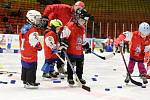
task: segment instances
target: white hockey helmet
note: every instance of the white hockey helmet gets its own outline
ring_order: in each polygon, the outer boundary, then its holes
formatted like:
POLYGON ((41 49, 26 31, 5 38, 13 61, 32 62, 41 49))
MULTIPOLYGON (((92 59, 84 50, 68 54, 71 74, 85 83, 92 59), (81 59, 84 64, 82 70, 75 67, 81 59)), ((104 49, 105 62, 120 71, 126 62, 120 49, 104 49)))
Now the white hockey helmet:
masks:
POLYGON ((148 23, 144 22, 142 22, 139 26, 139 33, 140 31, 143 36, 148 36, 150 33, 150 25, 148 23))
POLYGON ((29 22, 34 23, 32 24, 38 25, 39 24, 42 17, 40 12, 35 10, 29 10, 26 15, 27 18, 29 22))

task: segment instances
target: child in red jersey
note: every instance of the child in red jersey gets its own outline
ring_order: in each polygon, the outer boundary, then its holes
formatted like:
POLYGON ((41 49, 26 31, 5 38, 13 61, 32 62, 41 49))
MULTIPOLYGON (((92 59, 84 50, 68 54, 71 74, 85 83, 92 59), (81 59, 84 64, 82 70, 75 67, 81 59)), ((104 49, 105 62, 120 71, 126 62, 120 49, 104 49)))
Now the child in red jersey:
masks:
MULTIPOLYGON (((148 36, 150 32, 150 25, 148 23, 144 22, 143 22, 139 25, 139 29, 138 31, 130 32, 126 31, 128 32, 123 32, 123 34, 120 34, 118 38, 115 41, 115 45, 118 45, 121 41, 125 39, 129 41, 131 41, 130 56, 128 67, 129 73, 132 74, 134 69, 135 64, 136 62, 138 63, 138 67, 140 75, 143 80, 144 85, 145 84, 149 83, 148 82, 145 76, 147 72, 145 68, 143 63, 144 63, 145 47, 146 36, 148 36)), ((126 84, 127 83, 130 81, 128 73, 127 76, 125 80, 126 84)))
MULTIPOLYGON (((83 72, 84 60, 84 56, 83 51, 85 47, 86 51, 91 52, 91 49, 89 48, 89 44, 87 43, 84 44, 84 40, 85 32, 85 28, 84 26, 86 22, 87 22, 89 17, 86 10, 84 9, 78 9, 75 15, 75 17, 72 21, 68 22, 69 23, 65 26, 63 31, 62 34, 61 38, 63 38, 62 42, 65 41, 63 44, 68 43, 68 47, 66 51, 67 54, 71 62, 74 67, 76 66, 76 73, 79 79, 82 84, 86 84, 86 82, 83 78, 82 76, 83 72)), ((67 65, 67 74, 68 72, 67 80, 70 85, 74 85, 73 74, 73 72, 70 65, 69 64, 68 62, 67 65)))
POLYGON ((42 48, 41 44, 38 37, 38 28, 40 24, 41 16, 40 12, 35 10, 29 10, 26 15, 27 19, 27 23, 25 24, 24 25, 21 29, 21 31, 19 35, 20 35, 19 37, 20 43, 21 57, 22 71, 21 75, 21 79, 23 82, 26 88, 37 88, 39 84, 40 83, 36 83, 36 78, 37 62, 37 51, 41 50, 42 48))
POLYGON ((61 21, 58 19, 53 19, 55 20, 51 20, 49 24, 50 28, 49 26, 49 31, 46 32, 44 38, 44 48, 45 62, 42 68, 43 74, 42 76, 46 78, 50 78, 52 77, 56 78, 58 74, 56 73, 54 69, 55 63, 56 62, 60 61, 56 54, 57 53, 58 53, 60 45, 59 42, 59 37, 63 27, 61 26, 63 25, 61 21))

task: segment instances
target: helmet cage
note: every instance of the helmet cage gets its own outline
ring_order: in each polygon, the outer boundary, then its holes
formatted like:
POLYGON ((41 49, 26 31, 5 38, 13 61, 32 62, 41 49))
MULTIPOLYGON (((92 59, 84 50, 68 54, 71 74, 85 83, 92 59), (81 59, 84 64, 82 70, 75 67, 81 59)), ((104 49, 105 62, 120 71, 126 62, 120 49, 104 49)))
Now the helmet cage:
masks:
POLYGON ((85 24, 88 20, 90 16, 90 14, 88 14, 88 12, 84 9, 77 9, 77 12, 76 10, 74 17, 75 15, 75 22, 79 24, 80 22, 78 21, 81 21, 82 18, 85 22, 85 24))

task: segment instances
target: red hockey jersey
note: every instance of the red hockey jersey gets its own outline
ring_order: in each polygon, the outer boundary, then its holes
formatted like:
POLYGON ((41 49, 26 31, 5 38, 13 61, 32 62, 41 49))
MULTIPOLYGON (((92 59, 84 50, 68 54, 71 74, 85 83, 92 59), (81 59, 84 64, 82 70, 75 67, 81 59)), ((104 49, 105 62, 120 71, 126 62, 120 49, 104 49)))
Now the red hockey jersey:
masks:
POLYGON ((20 32, 19 37, 20 45, 21 51, 20 49, 21 53, 21 60, 22 60, 26 62, 37 62, 37 51, 42 49, 42 45, 41 47, 40 41, 36 46, 36 47, 31 46, 31 44, 29 42, 29 35, 34 32, 38 32, 38 29, 34 27, 32 27, 24 34, 20 32))
POLYGON ((82 48, 83 40, 83 36, 85 32, 85 27, 83 26, 78 27, 80 26, 76 26, 78 25, 73 22, 69 22, 67 25, 68 28, 70 29, 71 33, 67 40, 68 40, 69 48, 68 46, 67 52, 68 54, 76 56, 80 56, 83 55, 83 46, 82 48))
POLYGON ((49 19, 50 20, 54 19, 58 19, 62 21, 63 25, 65 25, 70 21, 73 16, 73 14, 74 10, 73 10, 72 6, 71 6, 64 4, 55 4, 51 5, 47 5, 43 13, 43 16, 47 16, 49 19))
MULTIPOLYGON (((45 59, 57 59, 58 57, 54 54, 52 54, 52 50, 51 47, 49 47, 46 43, 46 38, 51 37, 52 38, 54 39, 54 44, 58 45, 58 38, 56 34, 57 33, 52 32, 54 31, 49 31, 44 37, 44 51, 45 59)), ((49 38, 49 39, 50 39, 51 38, 49 38)))
POLYGON ((134 31, 136 32, 132 32, 133 34, 131 41, 130 55, 130 57, 135 59, 136 60, 144 60, 144 56, 145 54, 144 50, 145 46, 145 39, 140 36, 138 31, 134 31), (136 50, 138 48, 140 48, 141 51, 137 53, 136 50))

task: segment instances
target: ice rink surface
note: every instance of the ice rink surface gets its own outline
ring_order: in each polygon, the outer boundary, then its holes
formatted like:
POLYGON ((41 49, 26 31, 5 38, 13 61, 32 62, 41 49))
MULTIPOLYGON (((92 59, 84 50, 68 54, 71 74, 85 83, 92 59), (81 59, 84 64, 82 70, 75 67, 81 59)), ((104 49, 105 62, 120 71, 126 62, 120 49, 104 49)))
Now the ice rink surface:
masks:
MULTIPOLYGON (((0 74, 0 80, 1 82, 5 82, 8 84, 0 83, 0 100, 150 100, 150 83, 148 83, 146 88, 142 88, 131 83, 131 81, 127 86, 124 82, 126 71, 125 66, 122 59, 121 54, 117 54, 112 58, 107 60, 103 60, 99 58, 92 54, 86 54, 85 57, 84 72, 83 76, 84 78, 87 82, 86 86, 88 86, 91 88, 91 92, 86 91, 83 89, 79 87, 69 87, 67 81, 66 83, 66 79, 63 80, 57 79, 61 81, 61 83, 53 83, 53 80, 46 80, 41 77, 42 75, 41 68, 44 62, 44 60, 43 51, 40 51, 38 55, 39 56, 38 63, 37 78, 37 82, 40 82, 41 84, 38 89, 26 89, 24 88, 21 80, 20 79, 21 71, 20 58, 20 54, 2 53, 0 55, 0 70, 2 71, 6 70, 4 71, 18 72, 9 77, 10 74, 0 74), (15 84, 11 84, 11 80, 16 80, 15 84), (123 88, 118 88, 118 86, 122 87, 123 88)), ((138 70, 136 64, 133 75, 138 75, 138 70)), ((129 54, 125 53, 125 59, 128 64, 129 54)), ((138 77, 133 77, 134 80, 142 82, 142 80, 138 77)), ((97 52, 97 54, 102 55, 108 55, 111 53, 101 53, 97 52)))

